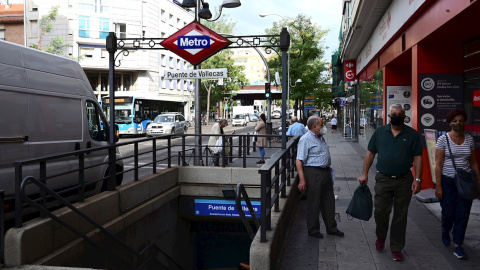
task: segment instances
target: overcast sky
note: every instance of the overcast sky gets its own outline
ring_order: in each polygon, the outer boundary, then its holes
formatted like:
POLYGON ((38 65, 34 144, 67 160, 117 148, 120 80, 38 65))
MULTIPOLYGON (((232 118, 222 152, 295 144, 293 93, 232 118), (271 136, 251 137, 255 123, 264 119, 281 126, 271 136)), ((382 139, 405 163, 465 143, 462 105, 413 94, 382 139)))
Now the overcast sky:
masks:
MULTIPOLYGON (((240 35, 246 35, 265 34, 265 28, 271 28, 273 22, 281 20, 281 17, 272 15, 262 18, 258 15, 261 13, 275 13, 287 17, 293 18, 302 13, 312 18, 312 21, 325 30, 330 30, 325 41, 325 46, 329 47, 326 51, 325 58, 330 61, 331 55, 338 47, 338 37, 340 29, 342 13, 342 0, 241 0, 241 6, 233 9, 224 9, 222 14, 228 14, 232 20, 237 21, 235 34, 240 35)), ((222 4, 223 0, 207 0, 212 10, 222 4)))

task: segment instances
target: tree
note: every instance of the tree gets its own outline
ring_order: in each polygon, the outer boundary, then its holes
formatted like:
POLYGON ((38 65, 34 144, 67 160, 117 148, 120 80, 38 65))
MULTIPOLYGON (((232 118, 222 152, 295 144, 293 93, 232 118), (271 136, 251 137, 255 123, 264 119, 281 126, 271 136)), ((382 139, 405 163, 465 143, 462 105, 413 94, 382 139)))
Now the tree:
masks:
MULTIPOLYGON (((202 69, 227 68, 228 72, 228 78, 224 81, 223 85, 220 85, 217 80, 202 80, 202 88, 206 90, 202 92, 202 97, 206 92, 206 97, 201 100, 206 100, 206 104, 202 103, 202 109, 206 109, 207 113, 207 122, 209 119, 209 112, 213 109, 210 104, 212 100, 219 100, 224 96, 232 97, 233 91, 238 90, 248 83, 244 73, 243 74, 244 67, 234 65, 234 61, 231 57, 233 53, 232 50, 224 49, 202 63, 202 69)), ((220 34, 231 34, 235 28, 236 22, 234 22, 227 16, 223 16, 215 22, 204 21, 203 25, 220 34)))
MULTIPOLYGON (((30 44, 29 47, 37 49, 42 50, 42 42, 44 37, 47 33, 51 33, 54 27, 54 23, 58 15, 59 5, 52 7, 47 15, 42 16, 39 21, 39 38, 37 44, 30 44)), ((62 36, 57 36, 52 39, 50 43, 44 51, 54 54, 60 55, 64 55, 65 49, 71 44, 65 43, 64 44, 64 40, 62 36)))
MULTIPOLYGON (((315 96, 316 103, 320 106, 326 106, 332 99, 329 88, 328 82, 329 78, 326 74, 328 69, 328 64, 323 58, 325 51, 325 47, 323 43, 328 30, 323 30, 310 20, 312 19, 303 14, 299 14, 293 21, 282 20, 273 24, 272 28, 266 29, 267 34, 272 35, 278 35, 281 31, 282 27, 288 26, 291 38, 290 55, 290 77, 292 81, 302 78, 302 83, 297 84, 295 88, 291 88, 290 99, 295 99, 295 110, 300 105, 303 112, 302 100, 311 95, 315 96)), ((277 71, 282 75, 281 68, 282 59, 281 55, 269 60, 269 66, 273 73, 277 71)))

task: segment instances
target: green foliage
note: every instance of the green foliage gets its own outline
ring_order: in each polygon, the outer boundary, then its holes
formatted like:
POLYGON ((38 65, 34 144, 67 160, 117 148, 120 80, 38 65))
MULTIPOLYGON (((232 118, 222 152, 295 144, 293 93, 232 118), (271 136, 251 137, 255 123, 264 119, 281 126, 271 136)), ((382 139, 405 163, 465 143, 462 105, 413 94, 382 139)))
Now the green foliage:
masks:
MULTIPOLYGON (((219 85, 218 80, 202 80, 202 89, 201 93, 202 97, 202 111, 214 111, 216 106, 210 106, 210 104, 215 104, 216 101, 223 100, 225 96, 230 98, 234 95, 234 91, 242 88, 249 83, 243 72, 245 66, 238 66, 234 65, 234 61, 231 57, 234 51, 225 49, 212 56, 201 64, 202 69, 228 68, 228 78, 223 80, 223 85, 219 85)), ((236 23, 229 18, 229 16, 224 15, 219 20, 212 22, 202 20, 202 24, 217 33, 222 34, 229 34, 233 33, 236 23)))
POLYGON ((53 30, 54 24, 55 21, 58 14, 59 5, 52 7, 47 15, 42 16, 39 21, 39 29, 40 31, 39 36, 39 40, 37 45, 39 49, 43 46, 41 46, 42 40, 44 35, 51 32, 53 30))
MULTIPOLYGON (((323 59, 325 51, 324 41, 328 30, 322 30, 321 27, 312 22, 311 18, 303 14, 299 14, 294 20, 290 21, 283 20, 279 22, 275 22, 272 28, 266 29, 267 34, 272 35, 279 35, 282 27, 288 26, 291 38, 290 57, 290 77, 292 84, 298 79, 302 79, 302 83, 297 83, 295 87, 290 89, 290 98, 299 101, 305 99, 305 97, 313 94, 316 98, 316 102, 318 106, 323 107, 331 101, 330 87, 328 84, 329 77, 325 74, 328 69, 328 63, 323 59)), ((277 70, 282 75, 281 69, 282 57, 277 56, 269 61, 269 66, 273 75, 277 70)))
POLYGON ((58 55, 63 55, 65 51, 65 49, 70 45, 65 43, 63 37, 59 36, 56 36, 51 42, 50 44, 45 51, 49 53, 55 54, 58 55))

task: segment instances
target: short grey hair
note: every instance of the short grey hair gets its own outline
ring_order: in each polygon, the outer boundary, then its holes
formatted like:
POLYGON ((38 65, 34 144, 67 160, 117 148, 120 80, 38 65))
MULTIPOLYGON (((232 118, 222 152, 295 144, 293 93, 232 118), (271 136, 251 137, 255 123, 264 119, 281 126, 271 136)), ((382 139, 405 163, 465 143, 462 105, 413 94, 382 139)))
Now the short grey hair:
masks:
POLYGON ((393 108, 398 109, 402 111, 403 113, 404 114, 405 114, 405 110, 403 106, 402 105, 397 103, 398 104, 393 104, 389 106, 389 114, 393 108))
POLYGON ((228 121, 225 119, 221 119, 220 121, 219 119, 219 124, 224 126, 228 126, 228 121))
POLYGON ((313 126, 318 124, 320 119, 319 117, 315 116, 310 116, 307 121, 307 125, 309 130, 310 130, 314 127, 313 126))

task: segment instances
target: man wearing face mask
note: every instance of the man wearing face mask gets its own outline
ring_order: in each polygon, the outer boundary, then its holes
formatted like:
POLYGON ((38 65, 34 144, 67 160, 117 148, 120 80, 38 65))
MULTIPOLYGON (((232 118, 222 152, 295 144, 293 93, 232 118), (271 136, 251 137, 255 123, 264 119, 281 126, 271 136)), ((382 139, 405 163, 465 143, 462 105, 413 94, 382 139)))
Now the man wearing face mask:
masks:
POLYGON ((367 154, 364 160, 363 172, 359 179, 360 184, 368 184, 368 172, 373 162, 375 155, 378 154, 376 168, 377 172, 375 178, 374 214, 376 225, 376 233, 377 239, 375 245, 378 252, 383 251, 389 227, 390 214, 393 206, 394 211, 390 230, 390 247, 394 261, 403 261, 403 256, 401 252, 405 245, 405 240, 408 209, 412 195, 420 192, 422 180, 419 178, 422 173, 422 147, 419 134, 411 127, 404 125, 405 111, 401 104, 395 104, 390 106, 389 110, 390 124, 377 128, 369 141, 367 154), (414 162, 415 180, 411 171, 412 164, 414 162))
POLYGON ((329 149, 324 138, 327 132, 322 119, 317 116, 312 116, 307 119, 307 124, 309 131, 300 138, 297 149, 297 158, 296 163, 299 179, 298 189, 301 192, 307 191, 307 224, 308 234, 313 237, 319 238, 323 238, 323 234, 320 231, 319 213, 321 212, 327 233, 337 236, 344 236, 344 233, 338 230, 335 218, 335 202, 330 169, 331 159, 329 149))

